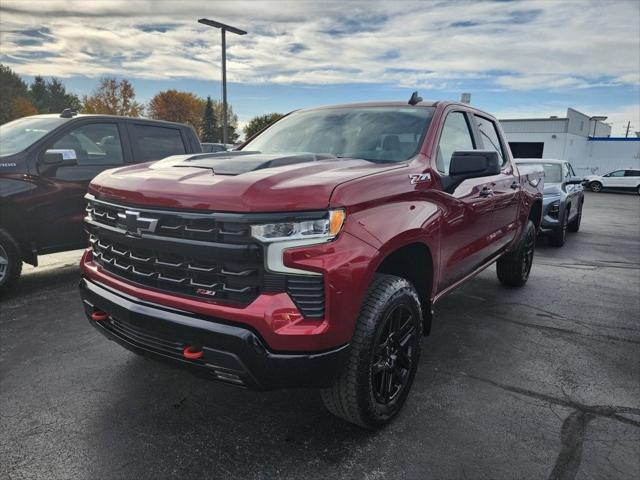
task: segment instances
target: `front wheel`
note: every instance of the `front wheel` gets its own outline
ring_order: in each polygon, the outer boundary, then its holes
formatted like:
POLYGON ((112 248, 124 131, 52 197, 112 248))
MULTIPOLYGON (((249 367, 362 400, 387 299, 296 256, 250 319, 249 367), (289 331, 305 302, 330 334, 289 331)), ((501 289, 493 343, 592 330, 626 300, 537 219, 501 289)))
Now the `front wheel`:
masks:
POLYGON ((527 224, 518 248, 517 250, 502 257, 497 262, 497 274, 499 281, 505 285, 515 287, 521 287, 527 282, 532 266, 534 255, 536 235, 536 230, 533 223, 530 219, 527 224))
POLYGON ((569 226, 568 219, 570 212, 567 208, 564 213, 561 225, 556 228, 552 230, 549 236, 549 244, 556 247, 561 247, 565 244, 567 231, 569 226))
POLYGON ((422 331, 422 313, 418 295, 412 284, 403 278, 390 275, 377 274, 369 288, 356 325, 348 361, 334 385, 321 391, 322 402, 331 413, 350 422, 366 428, 380 427, 390 421, 401 409, 411 388, 419 360, 422 331))
POLYGON ((20 249, 17 243, 9 233, 0 227, 0 297, 13 288, 14 288, 20 276, 22 268, 22 259, 20 253, 20 249))
POLYGON ((601 192, 603 187, 601 183, 596 181, 594 182, 592 182, 589 186, 592 192, 598 193, 601 192))

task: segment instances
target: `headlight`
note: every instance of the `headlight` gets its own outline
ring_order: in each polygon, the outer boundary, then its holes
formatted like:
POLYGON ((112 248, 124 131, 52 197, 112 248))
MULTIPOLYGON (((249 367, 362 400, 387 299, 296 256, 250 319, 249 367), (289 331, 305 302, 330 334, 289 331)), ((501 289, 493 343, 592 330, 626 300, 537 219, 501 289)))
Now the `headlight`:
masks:
POLYGON ((251 230, 252 236, 258 240, 266 243, 297 240, 318 239, 323 240, 329 240, 335 237, 340 231, 344 223, 346 215, 344 210, 341 209, 329 210, 323 218, 311 220, 305 220, 293 222, 286 222, 257 225, 252 225, 251 230))

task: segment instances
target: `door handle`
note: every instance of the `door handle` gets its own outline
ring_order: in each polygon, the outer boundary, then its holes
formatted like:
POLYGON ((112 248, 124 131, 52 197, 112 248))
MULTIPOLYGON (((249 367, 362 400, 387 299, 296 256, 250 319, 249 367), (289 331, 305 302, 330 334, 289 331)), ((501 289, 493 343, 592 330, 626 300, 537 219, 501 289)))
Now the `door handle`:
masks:
POLYGON ((493 191, 492 189, 488 187, 484 187, 480 192, 480 196, 483 197, 487 197, 492 196, 494 192, 493 191))
POLYGON ((519 181, 514 180, 510 186, 511 189, 518 189, 520 185, 518 182, 519 181))

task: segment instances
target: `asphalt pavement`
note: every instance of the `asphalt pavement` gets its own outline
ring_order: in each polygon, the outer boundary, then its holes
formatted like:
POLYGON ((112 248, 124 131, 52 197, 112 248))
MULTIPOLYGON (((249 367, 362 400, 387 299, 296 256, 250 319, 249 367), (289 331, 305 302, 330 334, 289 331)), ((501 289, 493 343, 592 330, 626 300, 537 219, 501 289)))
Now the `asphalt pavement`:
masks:
POLYGON ((0 303, 0 478, 7 479, 324 479, 640 479, 640 200, 637 195, 587 193, 581 232, 569 235, 565 247, 557 249, 539 241, 530 280, 523 290, 500 286, 492 267, 438 304, 432 334, 423 340, 423 354, 413 388, 402 414, 385 429, 371 433, 337 420, 325 411, 315 390, 296 390, 255 393, 200 380, 170 366, 142 359, 103 337, 85 320, 77 290, 79 251, 41 257, 43 267, 27 269, 16 292, 0 303))

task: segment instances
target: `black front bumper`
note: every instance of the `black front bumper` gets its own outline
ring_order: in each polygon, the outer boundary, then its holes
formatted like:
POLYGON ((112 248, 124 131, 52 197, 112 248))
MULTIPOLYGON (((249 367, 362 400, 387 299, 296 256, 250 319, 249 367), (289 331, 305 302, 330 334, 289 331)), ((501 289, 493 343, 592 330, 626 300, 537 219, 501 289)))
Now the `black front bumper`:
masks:
POLYGON ((87 279, 81 279, 80 289, 86 314, 93 326, 110 339, 138 354, 187 368, 194 374, 208 379, 258 390, 297 387, 311 387, 316 388, 329 386, 340 372, 348 354, 348 345, 330 351, 307 353, 272 353, 259 336, 250 329, 223 323, 219 320, 146 302, 110 289, 103 285, 87 279), (183 356, 184 347, 198 345, 205 354, 199 360, 188 360, 183 356), (91 320, 91 314, 96 311, 106 312, 110 317, 101 321, 91 320))

